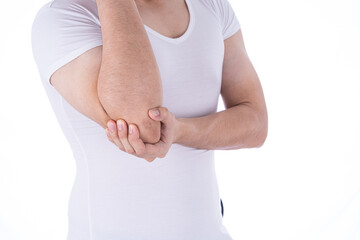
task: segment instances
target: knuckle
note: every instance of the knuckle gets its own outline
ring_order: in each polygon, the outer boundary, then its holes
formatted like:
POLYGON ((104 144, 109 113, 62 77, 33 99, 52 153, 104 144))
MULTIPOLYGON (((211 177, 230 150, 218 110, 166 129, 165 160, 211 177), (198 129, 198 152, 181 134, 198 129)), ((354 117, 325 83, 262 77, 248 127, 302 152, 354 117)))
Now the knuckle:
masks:
POLYGON ((141 156, 145 155, 145 151, 143 150, 138 150, 137 154, 140 156, 141 156))
POLYGON ((131 141, 134 142, 135 140, 136 142, 137 138, 134 134, 133 132, 133 134, 129 134, 128 138, 130 142, 131 141))
POLYGON ((117 133, 119 137, 123 137, 126 136, 126 130, 123 129, 121 132, 119 129, 117 133))
POLYGON ((122 130, 118 129, 118 134, 119 136, 123 136, 127 134, 127 128, 123 128, 122 130))
POLYGON ((133 149, 130 147, 124 147, 126 152, 130 154, 134 154, 135 153, 134 149, 133 149))
POLYGON ((119 139, 123 142, 127 141, 127 136, 125 135, 126 136, 122 135, 118 137, 120 138, 119 139))
POLYGON ((128 149, 128 151, 127 152, 131 154, 134 154, 136 152, 132 149, 128 149))

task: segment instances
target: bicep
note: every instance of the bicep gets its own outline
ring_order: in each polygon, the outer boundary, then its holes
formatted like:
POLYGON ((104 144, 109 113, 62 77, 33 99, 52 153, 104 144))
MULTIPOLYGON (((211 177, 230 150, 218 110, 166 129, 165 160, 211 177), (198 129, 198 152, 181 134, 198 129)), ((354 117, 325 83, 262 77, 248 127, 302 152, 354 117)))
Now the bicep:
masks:
POLYGON ((247 54, 242 35, 241 28, 236 33, 224 41, 225 49, 222 78, 221 94, 225 107, 229 108, 239 104, 247 104, 254 108, 265 111, 266 106, 261 84, 257 74, 247 54))
POLYGON ((97 90, 97 81, 102 59, 102 46, 97 46, 87 51, 68 63, 61 67, 53 73, 49 80, 51 85, 53 85, 62 97, 78 111, 96 122, 104 128, 107 128, 106 123, 110 118, 103 108, 99 100, 97 90))

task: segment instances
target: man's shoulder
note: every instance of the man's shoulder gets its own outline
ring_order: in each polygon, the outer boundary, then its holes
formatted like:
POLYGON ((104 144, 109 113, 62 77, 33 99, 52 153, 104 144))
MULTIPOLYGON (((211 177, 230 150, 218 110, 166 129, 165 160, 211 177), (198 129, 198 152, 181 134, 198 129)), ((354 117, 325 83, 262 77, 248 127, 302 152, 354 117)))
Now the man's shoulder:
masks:
POLYGON ((97 7, 95 0, 62 0, 58 1, 54 0, 47 3, 40 7, 36 15, 35 20, 39 19, 43 21, 59 18, 64 20, 70 18, 74 20, 84 18, 89 18, 97 22, 98 18, 97 7))

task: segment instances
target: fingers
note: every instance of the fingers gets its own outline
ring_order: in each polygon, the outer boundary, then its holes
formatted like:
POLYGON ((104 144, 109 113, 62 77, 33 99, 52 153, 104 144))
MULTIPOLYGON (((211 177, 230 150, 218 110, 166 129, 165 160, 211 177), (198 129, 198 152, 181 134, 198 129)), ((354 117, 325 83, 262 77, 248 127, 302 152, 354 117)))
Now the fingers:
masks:
POLYGON ((161 141, 155 144, 146 144, 146 150, 149 155, 156 156, 159 158, 164 158, 167 154, 169 147, 165 145, 167 144, 161 141), (165 150, 166 149, 168 150, 165 150))
MULTIPOLYGON (((129 124, 129 127, 124 120, 118 119, 117 121, 109 120, 108 124, 108 128, 106 130, 106 134, 109 140, 119 147, 123 151, 136 156, 144 159, 149 162, 154 161, 157 157, 161 158, 165 157, 169 148, 167 143, 161 140, 155 144, 145 144, 140 137, 139 130, 136 124, 129 124)), ((167 116, 167 113, 163 113, 163 116, 167 116)))
POLYGON ((128 140, 128 130, 126 122, 122 120, 117 120, 118 131, 117 135, 118 134, 120 141, 124 147, 126 152, 131 153, 129 154, 134 154, 135 152, 135 151, 131 145, 128 140))
POLYGON ((113 137, 111 136, 109 128, 106 128, 106 133, 108 140, 115 144, 120 150, 125 151, 125 149, 121 142, 119 141, 117 142, 119 142, 117 145, 113 139, 113 137))
POLYGON ((145 158, 146 161, 151 162, 155 160, 156 158, 157 157, 152 157, 150 158, 145 158))
POLYGON ((118 136, 116 126, 114 121, 113 120, 109 120, 107 124, 110 134, 110 136, 112 140, 112 142, 116 144, 119 148, 123 145, 119 139, 118 136))
POLYGON ((115 143, 110 134, 109 128, 106 128, 105 131, 106 131, 106 135, 109 141, 110 141, 115 144, 115 143))
POLYGON ((146 153, 145 145, 143 141, 139 138, 139 132, 137 126, 134 124, 129 124, 129 134, 128 138, 129 142, 134 149, 137 155, 142 156, 146 153))
MULTIPOLYGON (((145 147, 148 146, 154 146, 151 144, 145 144, 139 137, 139 131, 136 125, 134 124, 129 124, 129 133, 128 138, 129 142, 134 149, 136 153, 134 154, 137 156, 143 158, 149 162, 151 162, 155 160, 157 155, 159 152, 159 147, 153 147, 152 151, 148 151, 150 150, 145 147)), ((166 154, 161 154, 161 158, 165 157, 166 154)))
POLYGON ((149 115, 152 119, 160 121, 158 120, 162 120, 159 118, 161 117, 159 109, 162 107, 158 107, 156 108, 150 109, 149 111, 149 115))
POLYGON ((159 108, 154 108, 149 110, 149 114, 151 118, 157 121, 161 121, 165 123, 165 124, 167 123, 171 120, 170 116, 173 114, 167 109, 169 108, 163 107, 157 107, 159 108), (158 110, 158 116, 156 113, 158 110))

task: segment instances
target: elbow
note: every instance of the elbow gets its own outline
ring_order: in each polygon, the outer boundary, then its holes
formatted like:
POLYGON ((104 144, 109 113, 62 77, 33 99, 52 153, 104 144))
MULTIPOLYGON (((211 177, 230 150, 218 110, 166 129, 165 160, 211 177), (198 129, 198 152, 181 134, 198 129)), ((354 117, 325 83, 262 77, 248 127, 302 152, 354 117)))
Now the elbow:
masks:
POLYGON ((261 117, 257 116, 256 120, 256 124, 253 124, 253 127, 251 132, 250 133, 249 141, 247 145, 247 148, 259 148, 263 146, 267 138, 268 132, 268 119, 266 111, 261 117))
POLYGON ((139 133, 139 138, 145 143, 156 143, 160 140, 161 134, 161 122, 151 119, 148 115, 148 110, 160 104, 155 104, 155 101, 147 101, 142 98, 132 94, 127 93, 120 88, 110 88, 109 85, 99 80, 98 85, 98 97, 101 104, 107 117, 102 121, 106 121, 106 124, 102 123, 107 128, 107 123, 111 119, 115 121, 115 122, 119 119, 123 119, 127 123, 127 127, 130 124, 134 124, 137 126, 139 133))
POLYGON ((267 131, 263 130, 258 130, 254 132, 252 132, 252 133, 248 140, 245 144, 239 145, 242 146, 236 149, 247 148, 259 148, 263 146, 266 140, 267 136, 267 131))
POLYGON ((138 126, 140 136, 139 136, 141 140, 145 143, 155 144, 156 143, 160 140, 161 136, 161 122, 157 121, 154 120, 148 117, 144 119, 143 119, 138 126))
POLYGON ((267 130, 267 126, 266 129, 262 129, 258 135, 257 138, 255 148, 259 148, 263 146, 267 138, 268 131, 267 130))
POLYGON ((151 119, 148 114, 149 109, 162 105, 162 95, 149 90, 146 86, 142 87, 128 85, 124 82, 119 81, 119 77, 113 77, 105 71, 100 71, 97 84, 97 88, 99 100, 108 116, 115 121, 119 119, 126 121, 127 125, 134 124, 137 126, 139 133, 139 138, 145 143, 156 143, 160 140, 161 134, 161 122, 151 119))
POLYGON ((259 122, 255 136, 255 148, 259 148, 263 146, 267 138, 268 132, 268 121, 267 114, 264 114, 265 116, 261 118, 261 122, 260 120, 259 122))

